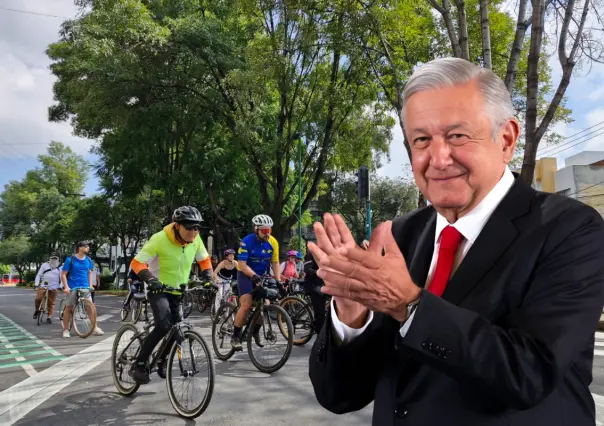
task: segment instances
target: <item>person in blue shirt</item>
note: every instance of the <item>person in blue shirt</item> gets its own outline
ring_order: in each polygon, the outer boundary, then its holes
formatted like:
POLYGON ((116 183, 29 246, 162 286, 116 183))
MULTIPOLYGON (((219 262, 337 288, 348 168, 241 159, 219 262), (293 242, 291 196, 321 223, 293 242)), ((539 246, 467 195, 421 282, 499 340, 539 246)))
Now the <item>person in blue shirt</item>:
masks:
MULTIPOLYGON (((63 338, 70 338, 69 326, 71 318, 72 307, 77 303, 77 293, 73 290, 78 289, 83 290, 86 298, 91 300, 91 295, 90 293, 93 288, 93 275, 94 263, 87 255, 89 251, 89 243, 86 241, 81 241, 77 243, 77 254, 66 258, 62 271, 61 278, 66 296, 66 305, 64 313, 63 332, 63 338)), ((97 326, 93 332, 96 335, 101 335, 105 333, 97 326)))
MULTIPOLYGON (((240 307, 234 321, 234 330, 231 341, 232 348, 236 350, 242 350, 242 345, 240 339, 241 331, 244 325, 252 305, 252 292, 256 286, 261 283, 261 275, 265 274, 271 264, 277 281, 281 281, 279 262, 279 246, 277 241, 271 234, 273 223, 272 217, 262 214, 255 216, 252 220, 254 227, 254 233, 248 235, 242 239, 238 253, 238 273, 237 277, 240 307)), ((256 343, 260 346, 258 333, 261 325, 256 324, 254 335, 256 343)))

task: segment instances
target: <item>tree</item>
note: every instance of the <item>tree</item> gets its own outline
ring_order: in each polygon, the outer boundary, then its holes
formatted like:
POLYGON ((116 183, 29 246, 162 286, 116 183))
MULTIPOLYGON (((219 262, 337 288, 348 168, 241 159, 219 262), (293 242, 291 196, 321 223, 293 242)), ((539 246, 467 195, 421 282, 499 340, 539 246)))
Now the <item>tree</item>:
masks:
POLYGON ((31 247, 30 242, 28 237, 23 235, 17 235, 6 239, 0 243, 0 263, 4 264, 13 265, 18 274, 23 277, 29 263, 30 249, 31 247))
POLYGON ((11 269, 10 265, 2 264, 0 264, 0 275, 7 274, 9 273, 11 269))
POLYGON ((316 197, 324 171, 333 167, 354 167, 335 162, 338 145, 352 141, 361 153, 387 152, 393 121, 375 100, 376 89, 370 74, 367 60, 344 35, 349 32, 356 3, 350 0, 335 3, 250 1, 211 2, 200 7, 197 1, 147 2, 128 0, 119 2, 81 2, 92 9, 76 20, 65 23, 60 41, 50 46, 48 52, 53 61, 52 69, 58 80, 54 88, 57 104, 50 109, 50 119, 56 121, 71 120, 77 135, 103 139, 98 149, 105 152, 108 144, 134 157, 125 167, 118 164, 118 156, 101 166, 106 185, 124 186, 124 176, 138 175, 138 189, 142 178, 156 189, 165 189, 167 207, 174 203, 170 197, 185 198, 191 177, 185 173, 194 166, 188 153, 198 153, 197 167, 206 165, 217 155, 245 159, 248 175, 254 176, 259 197, 257 208, 276 218, 275 233, 277 237, 297 220, 295 215, 280 217, 285 205, 297 198, 297 177, 291 179, 298 141, 303 140, 303 209, 316 197), (163 161, 151 163, 140 142, 156 147, 163 161), (145 164, 157 164, 161 170, 156 180, 145 164))
MULTIPOLYGON (((372 176, 371 183, 372 229, 380 223, 386 221, 415 209, 417 202, 418 192, 416 186, 401 179, 395 179, 372 176)), ((358 198, 356 178, 352 177, 338 178, 333 188, 331 196, 331 206, 324 206, 328 209, 340 214, 345 220, 357 242, 361 242, 366 236, 366 208, 365 203, 361 203, 358 198)))

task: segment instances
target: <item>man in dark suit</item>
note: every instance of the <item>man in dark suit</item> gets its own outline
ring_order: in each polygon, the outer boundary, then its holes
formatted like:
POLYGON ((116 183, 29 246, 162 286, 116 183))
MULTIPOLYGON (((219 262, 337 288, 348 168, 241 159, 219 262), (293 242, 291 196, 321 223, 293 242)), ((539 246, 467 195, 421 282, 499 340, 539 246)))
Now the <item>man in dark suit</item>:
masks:
POLYGON ((569 198, 535 191, 508 169, 520 131, 508 93, 499 77, 464 60, 451 58, 432 61, 415 72, 405 87, 403 121, 411 148, 415 182, 432 205, 376 227, 367 251, 358 247, 341 217, 325 214, 323 225, 316 223, 317 244, 309 244, 325 283, 322 291, 333 296, 331 310, 310 355, 310 377, 319 403, 336 414, 359 410, 374 401, 373 425, 437 426, 442 425, 586 426, 595 424, 594 402, 588 387, 592 379, 594 335, 604 302, 604 221, 594 209, 569 198))

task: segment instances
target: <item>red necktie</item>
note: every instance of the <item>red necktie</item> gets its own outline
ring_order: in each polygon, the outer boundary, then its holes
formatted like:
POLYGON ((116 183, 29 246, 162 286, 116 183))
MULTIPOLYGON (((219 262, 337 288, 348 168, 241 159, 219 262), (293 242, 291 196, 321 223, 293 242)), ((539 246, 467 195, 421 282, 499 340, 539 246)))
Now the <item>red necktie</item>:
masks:
POLYGON ((429 286, 428 291, 438 296, 442 296, 450 277, 455 259, 456 253, 462 238, 461 233, 455 228, 451 226, 446 226, 442 231, 440 244, 435 271, 431 282, 429 286))

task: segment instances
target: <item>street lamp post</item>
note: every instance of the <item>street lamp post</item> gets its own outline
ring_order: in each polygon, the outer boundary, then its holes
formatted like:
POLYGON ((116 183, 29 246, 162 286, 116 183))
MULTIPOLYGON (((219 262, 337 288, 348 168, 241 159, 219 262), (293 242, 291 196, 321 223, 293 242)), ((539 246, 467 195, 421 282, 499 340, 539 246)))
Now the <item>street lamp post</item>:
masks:
POLYGON ((301 221, 302 217, 302 141, 300 137, 298 140, 298 252, 302 254, 302 225, 301 221))

